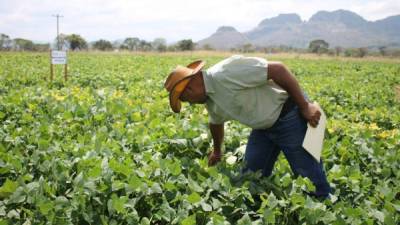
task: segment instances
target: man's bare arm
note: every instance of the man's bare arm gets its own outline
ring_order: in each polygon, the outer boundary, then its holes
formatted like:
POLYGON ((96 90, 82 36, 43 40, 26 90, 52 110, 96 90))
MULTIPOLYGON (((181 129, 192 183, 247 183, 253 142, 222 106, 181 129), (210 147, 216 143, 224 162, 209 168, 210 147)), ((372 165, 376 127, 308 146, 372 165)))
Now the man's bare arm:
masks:
POLYGON ((209 158, 209 164, 210 166, 214 165, 221 160, 222 153, 221 149, 223 141, 224 135, 224 124, 213 124, 209 123, 209 128, 212 136, 213 142, 213 146, 214 148, 212 152, 210 153, 209 158))
POLYGON ((304 118, 313 126, 317 126, 321 114, 317 106, 307 101, 303 95, 300 87, 298 82, 288 69, 287 69, 285 65, 280 62, 269 62, 267 72, 269 80, 271 79, 278 85, 288 92, 288 94, 292 97, 293 101, 297 104, 304 118))

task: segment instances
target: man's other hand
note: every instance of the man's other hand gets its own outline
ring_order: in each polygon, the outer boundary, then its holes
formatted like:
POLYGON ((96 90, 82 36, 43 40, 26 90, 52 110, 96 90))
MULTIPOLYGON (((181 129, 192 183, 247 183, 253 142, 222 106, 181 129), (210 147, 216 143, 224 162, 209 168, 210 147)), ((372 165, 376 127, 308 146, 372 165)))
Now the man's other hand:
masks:
POLYGON ((321 115, 320 109, 318 105, 316 105, 318 104, 308 103, 307 107, 304 108, 300 110, 303 117, 309 122, 312 127, 316 127, 318 125, 321 115))
POLYGON ((208 157, 208 164, 209 166, 213 166, 217 164, 217 163, 221 161, 222 155, 221 151, 212 150, 214 151, 210 152, 210 153, 208 157))

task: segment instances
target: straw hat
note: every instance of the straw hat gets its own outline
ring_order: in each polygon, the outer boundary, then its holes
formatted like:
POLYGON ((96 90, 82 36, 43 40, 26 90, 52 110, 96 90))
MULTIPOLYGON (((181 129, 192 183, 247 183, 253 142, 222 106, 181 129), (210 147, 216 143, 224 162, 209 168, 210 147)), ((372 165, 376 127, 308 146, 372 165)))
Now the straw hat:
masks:
POLYGON ((180 96, 193 76, 205 66, 205 61, 199 60, 191 63, 185 67, 178 65, 175 70, 171 72, 165 82, 164 86, 169 93, 169 97, 170 105, 172 109, 175 113, 179 113, 181 109, 181 105, 180 96))

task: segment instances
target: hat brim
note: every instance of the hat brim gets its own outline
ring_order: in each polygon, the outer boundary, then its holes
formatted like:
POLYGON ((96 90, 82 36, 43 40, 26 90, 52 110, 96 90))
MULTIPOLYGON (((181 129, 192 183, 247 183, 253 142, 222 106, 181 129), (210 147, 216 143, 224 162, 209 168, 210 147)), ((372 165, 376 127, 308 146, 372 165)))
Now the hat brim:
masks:
POLYGON ((200 60, 188 64, 187 67, 191 69, 193 69, 192 70, 191 74, 180 81, 174 86, 170 92, 169 96, 170 106, 173 111, 173 112, 178 113, 181 111, 181 102, 180 97, 183 92, 188 84, 195 74, 196 74, 204 67, 205 63, 204 61, 200 60))
POLYGON ((180 97, 186 87, 190 81, 193 75, 190 76, 184 79, 178 83, 177 84, 170 93, 169 98, 170 102, 170 106, 172 110, 176 113, 179 113, 181 109, 181 102, 180 97))
POLYGON ((201 69, 204 67, 205 63, 206 62, 202 60, 199 60, 195 61, 191 63, 186 66, 187 67, 194 70, 195 72, 193 73, 196 73, 201 69))

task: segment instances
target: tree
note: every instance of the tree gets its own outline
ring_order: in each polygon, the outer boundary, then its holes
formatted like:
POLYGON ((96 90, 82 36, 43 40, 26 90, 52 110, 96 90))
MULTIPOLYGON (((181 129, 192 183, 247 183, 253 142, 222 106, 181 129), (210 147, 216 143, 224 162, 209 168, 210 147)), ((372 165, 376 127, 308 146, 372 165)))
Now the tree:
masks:
POLYGON ((156 40, 155 38, 151 44, 153 49, 159 52, 165 52, 167 50, 167 46, 166 41, 164 38, 156 38, 156 40))
POLYGON ((344 55, 347 57, 355 56, 354 55, 354 50, 350 48, 348 48, 344 51, 344 55))
POLYGON ((9 36, 5 34, 2 34, 1 32, 0 37, 0 50, 10 50, 11 48, 12 41, 11 40, 9 36))
POLYGON ((108 51, 113 49, 112 43, 110 41, 102 39, 99 40, 93 43, 93 48, 96 49, 103 51, 108 51))
POLYGON ((328 51, 329 45, 326 41, 319 39, 318 40, 314 40, 309 43, 309 51, 313 53, 319 53, 317 54, 326 53, 328 51))
POLYGON ((380 48, 379 46, 379 51, 382 56, 388 55, 387 54, 387 47, 385 46, 381 46, 380 48))
POLYGON ((207 51, 211 51, 215 50, 210 44, 206 44, 204 45, 203 45, 202 49, 207 51))
POLYGON ((56 37, 54 41, 53 46, 56 49, 61 49, 59 50, 65 49, 69 49, 70 47, 69 43, 67 39, 68 35, 66 34, 61 33, 58 37, 56 37))
POLYGON ((131 51, 137 51, 139 49, 140 39, 135 37, 129 37, 125 39, 122 46, 121 47, 121 48, 130 50, 131 51))
POLYGON ((194 44, 192 40, 190 39, 184 39, 180 41, 177 44, 178 49, 182 51, 192 51, 194 48, 194 44))
POLYGON ((330 56, 336 56, 336 50, 334 49, 328 49, 328 51, 326 53, 330 56))
POLYGON ((254 49, 252 44, 251 43, 247 43, 245 44, 241 47, 241 51, 245 53, 254 52, 254 49))
POLYGON ((86 40, 82 38, 79 34, 70 34, 72 35, 67 35, 65 38, 66 41, 68 42, 70 49, 75 50, 79 50, 86 49, 88 46, 86 40))
POLYGON ((175 45, 171 45, 167 46, 167 51, 172 52, 178 51, 178 48, 176 44, 175 45))
POLYGON ((13 40, 14 44, 14 49, 17 50, 30 51, 34 50, 34 43, 30 40, 20 38, 16 38, 13 40))
POLYGON ((367 55, 368 53, 368 49, 364 47, 362 48, 358 48, 359 56, 360 57, 362 58, 363 57, 367 55))
POLYGON ((153 48, 152 47, 151 43, 144 40, 140 40, 139 45, 139 50, 144 51, 149 51, 153 48))
POLYGON ((34 44, 33 49, 35 51, 45 52, 50 50, 50 44, 48 43, 44 43, 46 44, 34 44))
POLYGON ((128 49, 123 47, 123 42, 119 40, 116 40, 112 42, 113 49, 128 49))
POLYGON ((338 56, 343 52, 343 48, 339 46, 336 46, 335 49, 335 55, 338 56))

